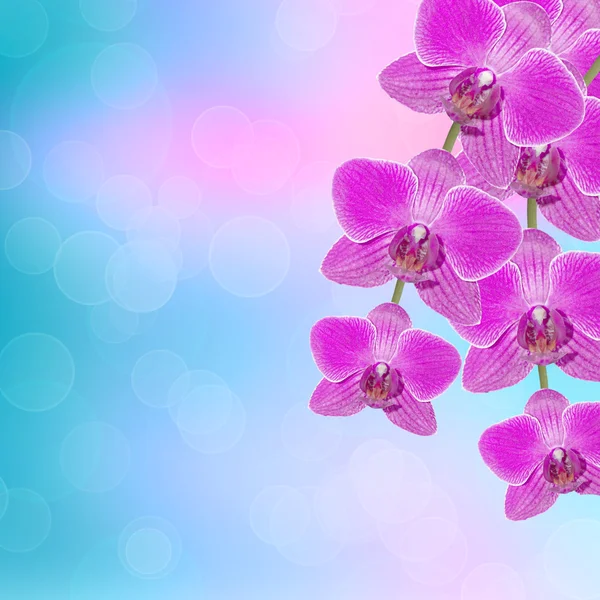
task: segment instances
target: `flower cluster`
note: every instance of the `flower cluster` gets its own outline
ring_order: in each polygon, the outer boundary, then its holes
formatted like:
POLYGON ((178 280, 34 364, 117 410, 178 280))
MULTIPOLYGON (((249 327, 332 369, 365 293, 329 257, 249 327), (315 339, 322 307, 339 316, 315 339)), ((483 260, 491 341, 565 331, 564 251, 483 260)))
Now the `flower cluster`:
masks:
POLYGON ((453 123, 442 149, 427 150, 404 165, 388 160, 352 159, 338 167, 333 180, 333 204, 344 234, 327 253, 320 271, 329 280, 350 286, 373 287, 396 281, 392 301, 374 308, 366 317, 326 317, 313 326, 310 341, 314 359, 323 376, 308 404, 316 414, 348 417, 368 407, 381 410, 393 424, 417 435, 432 435, 438 429, 431 401, 446 391, 458 376, 462 361, 455 347, 439 337, 412 327, 408 314, 399 305, 404 285, 411 282, 425 304, 448 319, 457 333, 471 344, 465 360, 462 378, 464 390, 480 394, 515 385, 537 367, 541 389, 528 400, 523 414, 486 429, 478 445, 484 461, 495 474, 509 484, 504 512, 515 521, 545 512, 562 493, 600 494, 600 403, 569 404, 567 398, 548 388, 547 366, 554 364, 571 377, 600 382, 600 253, 564 252, 551 236, 537 229, 537 208, 551 224, 581 241, 600 241, 600 79, 600 0, 422 0, 417 11, 414 51, 392 62, 378 77, 382 88, 393 99, 420 113, 445 112, 453 123), (527 229, 502 201, 515 193, 527 199, 527 229), (451 153, 458 138, 463 150, 456 157, 451 153))

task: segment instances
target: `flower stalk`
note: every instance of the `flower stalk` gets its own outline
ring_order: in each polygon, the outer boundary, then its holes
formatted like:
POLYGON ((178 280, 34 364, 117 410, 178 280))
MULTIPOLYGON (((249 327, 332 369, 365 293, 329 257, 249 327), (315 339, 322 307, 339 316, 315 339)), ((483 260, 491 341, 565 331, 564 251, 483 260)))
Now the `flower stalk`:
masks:
POLYGON ((453 148, 460 132, 460 123, 454 121, 449 131, 445 141, 443 145, 443 150, 450 152, 452 152, 453 148))
POLYGON ((584 77, 584 81, 586 86, 590 87, 589 86, 600 72, 600 55, 594 62, 589 70, 584 77))
POLYGON ((527 201, 527 227, 533 229, 537 229, 537 203, 536 198, 530 197, 527 201))
POLYGON ((396 283, 391 302, 397 304, 401 303, 400 302, 404 287, 405 283, 402 279, 397 279, 396 283))
POLYGON ((547 367, 544 365, 538 365, 538 371, 540 383, 540 389, 546 389, 549 387, 548 382, 547 367))

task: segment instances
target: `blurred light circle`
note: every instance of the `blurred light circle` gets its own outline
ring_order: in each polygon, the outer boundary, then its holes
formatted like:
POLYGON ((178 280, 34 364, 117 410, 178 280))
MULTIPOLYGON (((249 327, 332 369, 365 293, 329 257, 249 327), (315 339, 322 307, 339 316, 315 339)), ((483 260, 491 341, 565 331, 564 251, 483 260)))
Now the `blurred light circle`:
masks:
POLYGON ((286 236, 276 224, 260 217, 247 216, 236 218, 226 223, 215 233, 210 246, 209 261, 211 271, 215 280, 227 291, 239 297, 259 297, 267 294, 277 288, 282 282, 287 274, 290 264, 290 250, 286 236))
POLYGON ((523 581, 519 573, 509 566, 501 563, 485 563, 477 566, 466 576, 463 582, 461 592, 461 600, 495 600, 526 600, 527 595, 523 581))
POLYGON ((131 241, 162 241, 175 250, 178 246, 181 235, 181 227, 178 220, 162 207, 155 206, 143 208, 133 215, 127 229, 127 238, 131 241))
POLYGON ((50 508, 44 498, 34 491, 23 488, 8 489, 8 497, 7 506, 3 517, 0 521, 0 547, 8 551, 18 553, 32 551, 43 543, 50 532, 52 519, 50 508))
POLYGON ((138 314, 126 310, 113 302, 107 302, 93 307, 90 316, 90 323, 92 331, 97 338, 106 343, 116 344, 125 342, 138 332, 140 322, 140 318, 138 314))
POLYGON ((0 477, 0 521, 5 514, 8 504, 8 500, 9 498, 8 493, 8 489, 3 479, 0 477))
POLYGON ((324 233, 337 221, 333 210, 332 193, 332 181, 335 167, 327 162, 316 162, 305 166, 295 176, 293 182, 293 194, 291 208, 292 215, 298 228, 309 233, 324 233))
POLYGON ((119 536, 118 547, 119 557, 123 565, 131 574, 141 578, 154 579, 165 577, 175 569, 181 557, 182 551, 181 537, 172 523, 160 517, 152 516, 147 516, 136 519, 127 525, 119 536))
POLYGON ((132 387, 135 394, 146 405, 157 408, 164 408, 170 405, 169 392, 173 385, 183 374, 187 373, 187 365, 179 355, 167 349, 151 350, 139 358, 134 366, 131 377, 132 387))
POLYGON ((178 276, 178 268, 176 260, 171 250, 161 241, 141 240, 127 243, 114 253, 106 268, 106 281, 108 290, 112 299, 123 308, 130 311, 142 313, 155 311, 165 305, 171 298, 176 288, 178 276))
POLYGON ((156 65, 150 54, 137 44, 129 43, 117 43, 106 48, 99 53, 92 66, 91 77, 92 85, 97 96, 107 105, 117 109, 127 110, 141 106, 147 102, 154 93, 158 84, 158 75, 156 65))
POLYGON ((0 190, 7 190, 12 189, 20 185, 27 177, 31 169, 31 151, 24 139, 12 131, 0 130, 0 190))
POLYGON ((182 263, 178 279, 183 280, 195 277, 197 275, 208 266, 209 258, 209 249, 215 230, 213 223, 203 212, 196 212, 191 216, 181 221, 180 222, 182 232, 179 247, 182 257, 182 263))
POLYGON ((275 507, 278 505, 281 500, 291 493, 292 494, 296 491, 289 486, 283 485, 271 485, 263 489, 254 499, 250 507, 249 516, 251 528, 257 537, 262 541, 268 544, 274 544, 271 534, 271 516, 275 507))
POLYGON ((120 174, 112 177, 105 181, 98 191, 96 206, 98 214, 103 222, 113 229, 125 231, 128 227, 135 214, 152 206, 152 195, 148 186, 140 179, 132 175, 120 174))
POLYGON ((311 517, 311 510, 309 499, 298 490, 291 488, 283 493, 272 509, 269 520, 269 534, 273 544, 277 546, 282 546, 300 540, 308 528, 311 517))
POLYGON ((60 462, 64 475, 73 486, 82 491, 98 493, 110 490, 120 484, 129 470, 130 460, 130 448, 127 440, 121 431, 109 424, 97 421, 79 424, 63 440, 60 452, 60 462))
POLYGON ((302 460, 317 461, 327 458, 336 452, 340 445, 342 438, 341 425, 337 420, 325 418, 310 411, 305 404, 295 404, 286 414, 283 420, 281 433, 283 445, 291 455, 302 460))
POLYGON ((202 194, 198 185, 195 181, 187 177, 181 176, 174 176, 163 182, 158 191, 158 204, 173 217, 177 219, 186 219, 195 213, 201 204, 202 194))
POLYGON ((65 399, 73 386, 75 369, 71 354, 64 344, 52 336, 41 333, 27 333, 12 339, 0 352, 0 390, 9 402, 22 410, 35 412, 51 409, 65 399))
POLYGON ((176 418, 176 423, 180 430, 193 434, 203 435, 216 432, 225 427, 230 417, 233 405, 233 398, 231 392, 227 387, 219 385, 205 385, 195 387, 186 394, 177 407, 176 418))
POLYGON ((137 0, 80 0, 80 10, 85 21, 92 27, 98 30, 109 32, 116 31, 126 26, 133 18, 137 10, 137 0))
POLYGON ((12 58, 21 58, 32 54, 38 50, 47 39, 49 26, 47 13, 42 5, 37 0, 1 0, 0 5, 0 55, 12 58))
POLYGON ((373 439, 359 445, 353 452, 349 460, 348 469, 349 474, 353 481, 360 480, 363 474, 368 467, 368 464, 371 457, 385 450, 396 449, 393 443, 384 439, 373 439))
POLYGON ((103 303, 109 299, 109 295, 106 284, 106 270, 109 262, 119 246, 115 239, 104 233, 96 231, 83 231, 75 234, 64 241, 57 254, 54 266, 54 276, 58 287, 65 296, 74 302, 85 305, 95 305, 103 303))
POLYGON ((591 600, 600 596, 596 571, 600 562, 600 521, 589 519, 577 519, 568 522, 560 527, 549 537, 543 552, 544 567, 548 578, 553 587, 567 597, 584 600, 591 600))
POLYGON ((338 15, 349 16, 362 14, 372 9, 375 5, 377 0, 332 0, 335 9, 338 15))
POLYGON ((5 238, 5 252, 8 260, 13 267, 24 274, 37 275, 47 272, 53 267, 56 255, 61 245, 61 236, 53 224, 44 219, 36 217, 29 217, 21 220, 12 225, 5 238))
POLYGON ((243 112, 231 106, 215 106, 204 111, 195 121, 192 131, 192 145, 196 154, 202 162, 214 168, 232 168, 234 157, 234 151, 238 144, 251 142, 252 138, 251 122, 243 112))
POLYGON ((178 406, 188 394, 198 387, 213 386, 228 387, 224 380, 213 372, 205 370, 189 370, 179 376, 172 384, 168 392, 168 408, 172 419, 176 424, 178 406))
POLYGON ((280 190, 288 181, 294 173, 300 160, 300 146, 296 135, 290 127, 283 123, 271 120, 262 120, 252 123, 242 141, 236 145, 233 153, 232 170, 234 178, 241 189, 251 194, 258 195, 268 195, 280 190))
POLYGON ((276 30, 283 41, 291 47, 297 50, 309 52, 316 51, 329 43, 335 34, 337 26, 337 14, 333 5, 329 0, 283 0, 277 11, 275 23, 276 30))
POLYGON ((96 194, 104 180, 104 162, 102 157, 95 147, 85 142, 77 141, 66 141, 57 145, 47 154, 43 167, 43 174, 45 183, 49 191, 56 197, 63 201, 71 203, 81 203, 87 201, 96 194))

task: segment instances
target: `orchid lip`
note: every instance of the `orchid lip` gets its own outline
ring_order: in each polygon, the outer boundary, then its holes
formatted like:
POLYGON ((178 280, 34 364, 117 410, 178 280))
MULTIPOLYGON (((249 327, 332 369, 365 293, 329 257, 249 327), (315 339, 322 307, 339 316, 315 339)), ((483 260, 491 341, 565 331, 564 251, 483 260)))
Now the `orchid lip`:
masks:
POLYGON ((521 196, 528 198, 532 197, 538 198, 545 194, 547 189, 563 180, 566 173, 566 167, 559 148, 553 145, 540 146, 522 149, 514 180, 510 187, 521 196))
POLYGON ((543 467, 543 477, 552 485, 551 490, 557 493, 562 494, 570 492, 578 488, 584 482, 580 479, 580 475, 585 471, 585 462, 576 450, 559 447, 554 447, 547 455, 544 460, 543 467))
POLYGON ((381 361, 366 368, 360 382, 360 387, 364 395, 363 400, 366 405, 372 408, 381 409, 394 405, 396 402, 395 398, 402 393, 403 385, 398 371, 385 362, 381 361))
POLYGON ((430 271, 439 266, 440 252, 440 242, 436 234, 432 233, 428 227, 420 222, 402 228, 394 237, 391 242, 388 251, 394 263, 387 267, 395 277, 409 283, 414 283, 434 279, 430 271))
POLYGON ((572 328, 568 319, 558 311, 550 309, 544 305, 536 305, 531 308, 521 318, 518 325, 517 338, 518 343, 524 350, 521 358, 537 365, 547 365, 555 363, 570 352, 565 346, 569 340, 572 328))

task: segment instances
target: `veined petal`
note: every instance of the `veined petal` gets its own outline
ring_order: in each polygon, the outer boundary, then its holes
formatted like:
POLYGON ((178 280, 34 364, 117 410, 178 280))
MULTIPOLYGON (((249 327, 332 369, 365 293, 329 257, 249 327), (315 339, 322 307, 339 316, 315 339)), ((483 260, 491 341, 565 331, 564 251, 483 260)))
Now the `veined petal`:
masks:
POLYGON ((524 359, 522 355, 523 351, 517 341, 517 330, 518 324, 514 324, 504 333, 495 344, 488 348, 479 348, 472 346, 469 350, 466 357, 463 372, 463 387, 468 391, 476 393, 489 392, 512 386, 525 378, 533 368, 533 364, 524 359))
POLYGON ((505 513, 507 518, 514 521, 525 520, 547 511, 557 500, 558 494, 551 490, 551 485, 546 480, 543 475, 543 467, 539 466, 532 474, 525 484, 518 486, 509 485, 505 499, 505 513))
MULTIPOLYGON (((544 8, 550 19, 552 23, 558 18, 563 8, 563 4, 562 0, 528 0, 544 8)), ((494 0, 500 7, 517 2, 519 3, 523 0, 494 0)))
POLYGON ((561 58, 570 62, 578 69, 582 77, 585 76, 598 56, 600 56, 600 29, 597 28, 588 30, 581 34, 573 46, 565 52, 561 54, 561 58))
POLYGON ((481 324, 466 326, 454 323, 450 323, 459 335, 475 346, 481 348, 487 348, 497 342, 501 335, 527 311, 528 307, 523 295, 520 272, 516 265, 509 262, 493 275, 478 282, 481 296, 482 310, 481 324))
POLYGON ((382 285, 391 280, 393 276, 387 267, 393 263, 388 251, 394 232, 376 238, 368 242, 359 243, 353 242, 345 236, 341 237, 328 252, 321 266, 321 273, 329 280, 341 284, 368 288, 382 285))
POLYGON ((550 266, 551 292, 549 298, 549 303, 552 307, 563 311, 570 320, 575 328, 596 339, 600 339, 600 254, 585 252, 567 252, 556 256, 550 266))
POLYGON ((498 74, 503 73, 511 69, 526 52, 533 48, 548 48, 551 42, 552 26, 548 13, 540 6, 531 2, 510 3, 502 8, 507 24, 504 34, 491 50, 487 57, 487 64, 498 74))
POLYGON ((596 0, 565 0, 562 12, 559 17, 553 25, 552 46, 552 50, 558 54, 563 53, 576 43, 577 39, 587 30, 600 27, 600 3, 596 0))
POLYGON ((515 193, 510 188, 505 189, 494 186, 487 181, 480 173, 471 162, 465 153, 461 152, 456 158, 464 172, 466 177, 466 184, 470 186, 475 187, 502 201, 503 201, 515 193))
POLYGON ((524 296, 530 305, 546 303, 550 290, 550 265, 552 261, 561 251, 560 247, 551 236, 538 229, 526 229, 523 233, 523 242, 511 260, 518 266, 521 274, 524 296))
POLYGON ((419 401, 428 401, 438 396, 448 388, 456 378, 460 370, 461 360, 459 353, 451 344, 439 337, 428 332, 416 329, 405 330, 401 335, 396 356, 392 361, 392 365, 397 368, 408 391, 419 401))
POLYGON ((522 230, 516 215, 496 199, 477 189, 467 186, 460 186, 452 189, 447 195, 441 212, 431 228, 444 242, 447 259, 460 277, 466 280, 474 281, 490 275, 502 267, 516 251, 522 239, 522 230))
POLYGON ((415 52, 403 56, 393 62, 380 73, 378 79, 382 88, 390 97, 417 112, 431 114, 443 112, 444 108, 442 101, 443 97, 449 96, 449 84, 463 69, 463 67, 426 67, 418 58, 415 52))
POLYGON ((429 436, 435 434, 437 430, 437 424, 435 414, 432 406, 430 402, 419 402, 405 388, 400 396, 396 397, 396 404, 384 409, 384 411, 389 420, 397 426, 412 433, 423 436, 429 436))
POLYGON ((369 241, 378 236, 401 228, 410 223, 410 204, 417 188, 417 179, 409 167, 394 162, 364 159, 354 159, 343 164, 336 171, 333 182, 333 201, 338 220, 347 235, 352 241, 361 242, 369 241))
POLYGON ((384 303, 373 309, 366 317, 375 325, 376 333, 374 352, 375 359, 378 361, 390 362, 396 354, 400 335, 404 331, 410 328, 412 324, 409 316, 403 308, 394 303, 384 303))
POLYGON ((448 152, 444 150, 432 149, 424 152, 411 159, 408 166, 412 169, 418 179, 418 189, 413 201, 412 210, 413 221, 429 225, 439 213, 445 197, 451 188, 465 183, 465 176, 456 159, 448 152))
POLYGON ((560 359, 556 364, 561 369, 569 376, 580 379, 590 381, 600 381, 600 341, 594 339, 575 329, 572 338, 565 347, 569 350, 569 354, 560 359))
POLYGON ((553 390, 547 389, 543 389, 534 393, 530 398, 525 407, 524 412, 537 419, 540 424, 545 444, 550 449, 563 445, 564 437, 563 413, 569 405, 569 401, 561 394, 553 390))
POLYGON ((583 482, 576 489, 577 493, 584 495, 591 494, 596 495, 600 495, 600 468, 593 464, 592 462, 588 461, 585 470, 580 477, 583 482))
POLYGON ((600 403, 594 402, 581 402, 569 406, 564 412, 563 417, 563 421, 565 433, 565 447, 577 450, 587 462, 592 462, 598 467, 600 467, 600 403))
POLYGON ((509 142, 505 136, 503 121, 503 114, 501 113, 493 119, 478 120, 477 125, 462 126, 460 137, 464 152, 472 164, 486 181, 493 186, 499 188, 507 188, 514 179, 520 156, 520 148, 509 142))
POLYGON ((522 485, 545 458, 547 451, 543 438, 541 427, 538 421, 529 415, 519 415, 492 426, 485 430, 479 441, 479 450, 486 465, 502 480, 512 485, 522 485))
POLYGON ((582 123, 584 115, 584 97, 575 78, 558 57, 543 49, 534 49, 527 52, 512 70, 500 76, 499 81, 502 86, 504 94, 503 112, 505 133, 509 141, 516 145, 525 146, 543 145, 556 141, 572 132, 582 123))
POLYGON ((313 393, 309 402, 309 408, 315 413, 326 416, 349 416, 360 412, 365 406, 362 397, 362 393, 360 386, 361 373, 357 373, 340 382, 334 383, 324 378, 319 383, 313 393))
POLYGON ((310 339, 311 348, 316 365, 326 378, 333 382, 340 382, 370 365, 374 362, 373 352, 376 334, 374 325, 367 319, 356 317, 327 317, 318 321, 311 330, 310 339))
POLYGON ((501 37, 506 27, 504 16, 500 8, 490 0, 462 0, 458 3, 454 0, 422 0, 418 10, 415 29, 415 44, 418 57, 427 66, 451 66, 455 65, 474 66, 482 66, 489 51, 501 37))
POLYGON ((415 286, 419 295, 425 304, 443 316, 455 322, 470 325, 477 323, 481 320, 481 306, 479 288, 476 282, 464 281, 455 272, 448 260, 444 260, 440 267, 432 271, 432 279, 417 283, 415 286))

